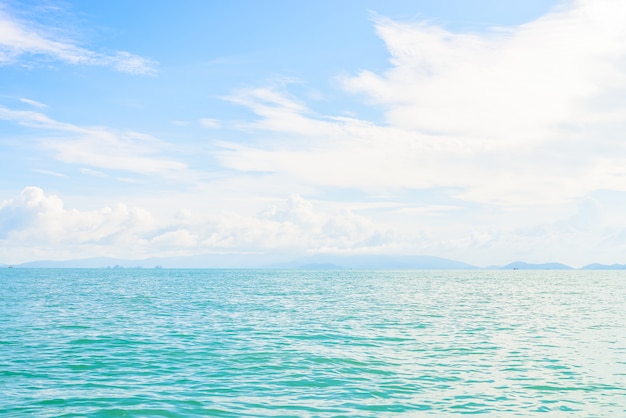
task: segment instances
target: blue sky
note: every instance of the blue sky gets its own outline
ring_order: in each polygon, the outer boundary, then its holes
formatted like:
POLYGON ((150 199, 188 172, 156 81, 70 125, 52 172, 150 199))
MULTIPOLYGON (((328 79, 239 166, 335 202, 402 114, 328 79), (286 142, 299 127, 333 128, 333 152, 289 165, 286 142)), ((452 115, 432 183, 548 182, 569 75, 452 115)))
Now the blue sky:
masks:
POLYGON ((270 1, 188 2, 120 1, 0 1, 0 262, 108 256, 131 258, 210 253, 248 253, 293 256, 308 254, 422 254, 453 258, 483 266, 520 260, 535 262, 559 261, 578 266, 591 262, 623 263, 626 246, 626 144, 624 138, 626 115, 626 6, 620 0, 537 1, 455 0, 427 1, 270 1))

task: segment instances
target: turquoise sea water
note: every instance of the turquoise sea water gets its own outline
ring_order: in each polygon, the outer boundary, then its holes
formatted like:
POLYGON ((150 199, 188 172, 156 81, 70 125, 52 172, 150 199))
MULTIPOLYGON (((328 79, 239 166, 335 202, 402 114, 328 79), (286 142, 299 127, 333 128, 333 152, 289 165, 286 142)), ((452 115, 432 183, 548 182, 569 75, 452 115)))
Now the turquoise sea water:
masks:
POLYGON ((0 274, 0 417, 93 416, 97 417, 288 416, 301 417, 362 416, 453 416, 459 414, 491 413, 495 416, 546 416, 626 417, 626 272, 543 271, 331 272, 228 270, 56 270, 1 269, 0 274))

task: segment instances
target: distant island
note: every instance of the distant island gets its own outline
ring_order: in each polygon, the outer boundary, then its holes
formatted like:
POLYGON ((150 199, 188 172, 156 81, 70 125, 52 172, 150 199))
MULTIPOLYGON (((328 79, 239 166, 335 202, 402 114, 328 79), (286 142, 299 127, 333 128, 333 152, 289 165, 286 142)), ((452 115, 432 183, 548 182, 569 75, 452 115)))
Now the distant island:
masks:
POLYGON ((259 254, 205 254, 203 255, 151 258, 140 260, 134 260, 100 257, 70 260, 31 261, 19 264, 0 264, 4 268, 104 268, 112 269, 145 268, 155 269, 172 268, 234 268, 285 269, 314 270, 342 270, 346 269, 359 270, 621 270, 626 269, 626 264, 613 264, 609 265, 593 263, 577 269, 564 264, 555 262, 536 264, 517 261, 501 266, 496 265, 485 267, 476 266, 459 261, 438 257, 419 255, 317 255, 288 259, 275 256, 259 254))

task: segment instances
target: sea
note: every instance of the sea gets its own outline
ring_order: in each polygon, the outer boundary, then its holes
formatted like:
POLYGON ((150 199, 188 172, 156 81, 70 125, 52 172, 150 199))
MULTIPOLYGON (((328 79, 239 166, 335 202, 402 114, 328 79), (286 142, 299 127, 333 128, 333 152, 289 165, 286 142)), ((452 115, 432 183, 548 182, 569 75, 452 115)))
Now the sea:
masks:
POLYGON ((0 269, 0 417, 409 417, 481 414, 499 417, 516 416, 626 417, 626 271, 360 271, 113 269, 0 269))

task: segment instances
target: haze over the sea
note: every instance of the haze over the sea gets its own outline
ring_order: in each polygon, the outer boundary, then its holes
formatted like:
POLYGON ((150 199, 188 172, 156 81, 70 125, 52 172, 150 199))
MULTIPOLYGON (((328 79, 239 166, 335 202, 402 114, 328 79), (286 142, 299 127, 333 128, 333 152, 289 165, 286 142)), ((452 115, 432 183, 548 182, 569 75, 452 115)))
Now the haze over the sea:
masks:
POLYGON ((556 262, 579 268, 591 263, 620 264, 626 263, 626 138, 626 2, 619 0, 537 0, 511 1, 475 0, 215 1, 157 2, 150 1, 0 0, 0 264, 104 257, 139 259, 217 254, 254 255, 286 260, 323 255, 421 255, 453 259, 476 266, 503 265, 519 260, 536 264, 556 262))

